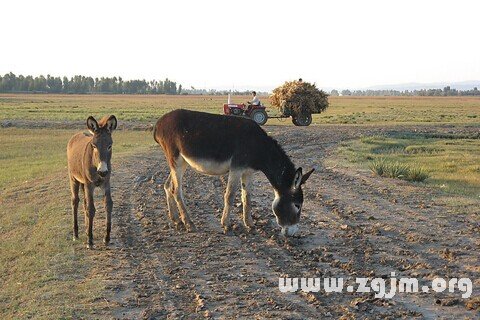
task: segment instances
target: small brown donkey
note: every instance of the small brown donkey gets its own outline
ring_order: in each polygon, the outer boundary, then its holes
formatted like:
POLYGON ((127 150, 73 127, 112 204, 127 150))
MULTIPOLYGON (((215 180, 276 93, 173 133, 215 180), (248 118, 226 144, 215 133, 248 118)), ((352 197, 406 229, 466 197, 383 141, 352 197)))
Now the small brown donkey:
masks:
POLYGON ((69 140, 67 148, 68 168, 71 191, 71 199, 73 214, 73 224, 74 240, 78 238, 78 222, 77 218, 79 199, 79 188, 82 187, 84 194, 85 223, 87 232, 88 240, 87 248, 93 249, 93 221, 95 213, 94 198, 94 191, 95 187, 102 187, 104 190, 104 204, 106 212, 106 234, 104 240, 105 244, 108 244, 110 240, 111 222, 111 216, 113 205, 110 186, 112 143, 113 144, 111 132, 117 128, 117 120, 114 115, 103 117, 98 123, 91 115, 87 120, 86 125, 91 134, 83 133, 79 133, 75 135, 69 140))
POLYGON ((303 175, 302 168, 296 169, 294 165, 277 142, 272 138, 252 120, 243 118, 225 116, 185 110, 176 110, 166 114, 158 120, 154 132, 154 138, 163 149, 171 172, 164 185, 170 218, 178 228, 182 221, 188 231, 194 230, 194 226, 187 212, 183 197, 182 180, 187 164, 199 172, 209 175, 222 175, 228 173, 228 181, 224 199, 224 209, 221 222, 226 232, 231 228, 229 216, 236 192, 241 182, 243 210, 243 221, 248 230, 254 225, 250 212, 250 198, 251 176, 254 171, 262 171, 266 176, 273 187, 275 196, 272 207, 278 223, 282 228, 282 233, 288 236, 293 235, 297 230, 303 202, 302 187, 314 169, 303 175))

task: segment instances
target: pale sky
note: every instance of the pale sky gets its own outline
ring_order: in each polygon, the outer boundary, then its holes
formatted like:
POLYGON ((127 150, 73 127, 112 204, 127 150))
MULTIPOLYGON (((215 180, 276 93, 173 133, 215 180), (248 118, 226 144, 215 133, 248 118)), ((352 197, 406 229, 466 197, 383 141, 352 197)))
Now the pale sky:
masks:
POLYGON ((346 1, 249 1, 172 0, 168 1, 75 1, 37 1, 5 0, 0 4, 0 75, 11 71, 17 74, 68 76, 78 74, 96 76, 121 76, 125 79, 163 79, 167 77, 188 87, 237 89, 250 88, 270 89, 290 80, 301 77, 307 81, 316 82, 319 87, 338 88, 359 88, 374 85, 413 82, 432 82, 480 80, 480 1, 457 0, 453 1, 346 1))

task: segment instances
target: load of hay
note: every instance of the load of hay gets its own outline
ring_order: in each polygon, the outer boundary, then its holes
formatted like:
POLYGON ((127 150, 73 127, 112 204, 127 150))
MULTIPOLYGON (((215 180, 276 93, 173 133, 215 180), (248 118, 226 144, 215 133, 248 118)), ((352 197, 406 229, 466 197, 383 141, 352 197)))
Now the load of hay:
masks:
POLYGON ((274 89, 270 99, 271 105, 278 108, 282 114, 287 116, 301 114, 307 114, 320 113, 326 110, 328 106, 328 96, 324 91, 320 90, 313 84, 299 80, 286 82, 281 86, 274 89))

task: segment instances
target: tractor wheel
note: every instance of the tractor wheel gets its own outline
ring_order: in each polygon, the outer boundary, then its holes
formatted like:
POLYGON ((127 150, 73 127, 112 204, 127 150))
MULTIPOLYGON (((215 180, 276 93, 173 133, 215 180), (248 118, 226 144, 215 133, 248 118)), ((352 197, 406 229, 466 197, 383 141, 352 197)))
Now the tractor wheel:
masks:
POLYGON ((231 114, 237 116, 238 116, 242 115, 243 111, 242 109, 238 108, 231 108, 230 111, 231 109, 231 114))
POLYGON ((297 116, 292 118, 292 121, 295 125, 300 126, 309 126, 312 122, 312 117, 310 113, 305 113, 307 114, 300 114, 297 116))
POLYGON ((251 119, 255 121, 258 125, 263 125, 267 122, 268 118, 268 116, 265 110, 259 109, 255 110, 251 113, 251 119))

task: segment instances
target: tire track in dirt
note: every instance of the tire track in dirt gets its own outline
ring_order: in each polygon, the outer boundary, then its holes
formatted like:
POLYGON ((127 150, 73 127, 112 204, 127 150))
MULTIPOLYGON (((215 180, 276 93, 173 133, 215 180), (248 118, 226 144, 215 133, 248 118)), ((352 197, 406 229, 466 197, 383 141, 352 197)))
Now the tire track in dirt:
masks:
MULTIPOLYGON (((158 261, 157 272, 170 275, 166 289, 172 288, 167 295, 175 294, 176 310, 164 310, 175 317, 181 317, 195 314, 199 317, 216 317, 224 315, 228 318, 234 318, 238 316, 253 317, 257 315, 279 317, 282 309, 301 309, 302 313, 291 315, 299 319, 307 315, 314 318, 317 313, 316 309, 297 296, 283 296, 277 292, 278 275, 274 275, 268 266, 270 262, 258 255, 253 248, 258 245, 245 239, 249 236, 241 232, 231 236, 223 235, 219 222, 219 216, 213 217, 216 196, 222 197, 221 193, 210 193, 211 197, 202 193, 189 199, 189 206, 192 212, 192 217, 198 228, 198 233, 189 233, 175 230, 167 226, 163 189, 157 182, 166 178, 166 170, 157 171, 151 164, 160 163, 159 157, 145 156, 140 161, 151 165, 139 166, 143 169, 151 168, 136 174, 135 194, 143 195, 134 202, 137 207, 136 217, 141 221, 142 230, 141 234, 150 250, 147 254, 149 260, 158 261)), ((204 177, 190 171, 186 176, 185 190, 205 188, 209 183, 214 188, 220 184, 218 178, 204 177)), ((159 316, 147 308, 145 314, 149 316, 159 316)))
MULTIPOLYGON (((389 278, 392 271, 396 273, 396 277, 417 277, 426 281, 419 285, 428 284, 426 280, 431 280, 436 276, 451 278, 460 275, 475 279, 475 272, 466 272, 457 268, 464 263, 468 263, 473 266, 476 254, 473 252, 475 235, 471 234, 469 239, 464 240, 470 244, 460 250, 451 248, 456 247, 452 238, 441 233, 445 226, 439 227, 436 222, 436 210, 418 210, 407 205, 394 202, 377 195, 373 197, 374 201, 352 201, 362 190, 349 190, 347 184, 338 182, 345 181, 342 173, 331 173, 336 176, 334 184, 330 183, 327 191, 324 187, 323 193, 324 199, 323 204, 327 209, 323 220, 326 221, 325 228, 329 229, 333 228, 333 232, 338 233, 333 237, 339 239, 330 245, 337 250, 337 255, 342 255, 337 259, 343 262, 343 266, 346 270, 363 276, 389 278), (446 259, 443 254, 448 249, 469 258, 453 261, 446 259), (342 191, 342 197, 337 196, 342 191)), ((442 298, 441 303, 446 303, 456 300, 446 295, 397 295, 392 301, 396 303, 401 302, 407 309, 419 312, 425 316, 430 315, 432 319, 440 318, 445 313, 444 309, 436 308, 435 304, 436 298, 442 298)), ((450 307, 449 313, 459 316, 465 316, 469 314, 462 307, 450 307)), ((364 195, 368 191, 368 187, 358 181, 349 181, 348 185, 362 186, 364 195)))
MULTIPOLYGON (((353 248, 350 252, 342 247, 341 243, 332 243, 332 247, 341 252, 344 260, 351 259, 343 266, 351 272, 378 277, 388 277, 390 271, 395 271, 397 276, 410 276, 431 280, 436 276, 451 278, 460 276, 472 279, 478 288, 478 276, 479 255, 475 248, 479 245, 478 231, 478 211, 458 216, 446 216, 444 205, 436 205, 436 198, 442 197, 436 191, 393 180, 372 178, 352 171, 323 168, 321 174, 322 183, 315 186, 317 200, 321 206, 326 207, 321 219, 327 228, 332 227, 340 232, 338 239, 346 244, 345 248, 353 248), (367 253, 371 257, 364 259, 367 253)), ((414 312, 420 312, 422 317, 441 318, 460 317, 473 318, 473 313, 465 310, 466 301, 459 301, 459 292, 453 295, 439 294, 395 296, 393 302, 402 302, 406 308, 414 312), (439 308, 436 304, 450 305, 446 308, 439 308)), ((329 144, 324 155, 328 156, 332 148, 329 144)), ((352 135, 364 134, 359 130, 352 135)), ((372 134, 371 129, 366 129, 367 134, 372 134)), ((316 158, 309 158, 313 163, 316 158)), ((304 136, 303 141, 309 141, 304 136)), ((318 152, 313 155, 318 158, 318 152)), ((473 296, 478 295, 478 289, 473 296)))

